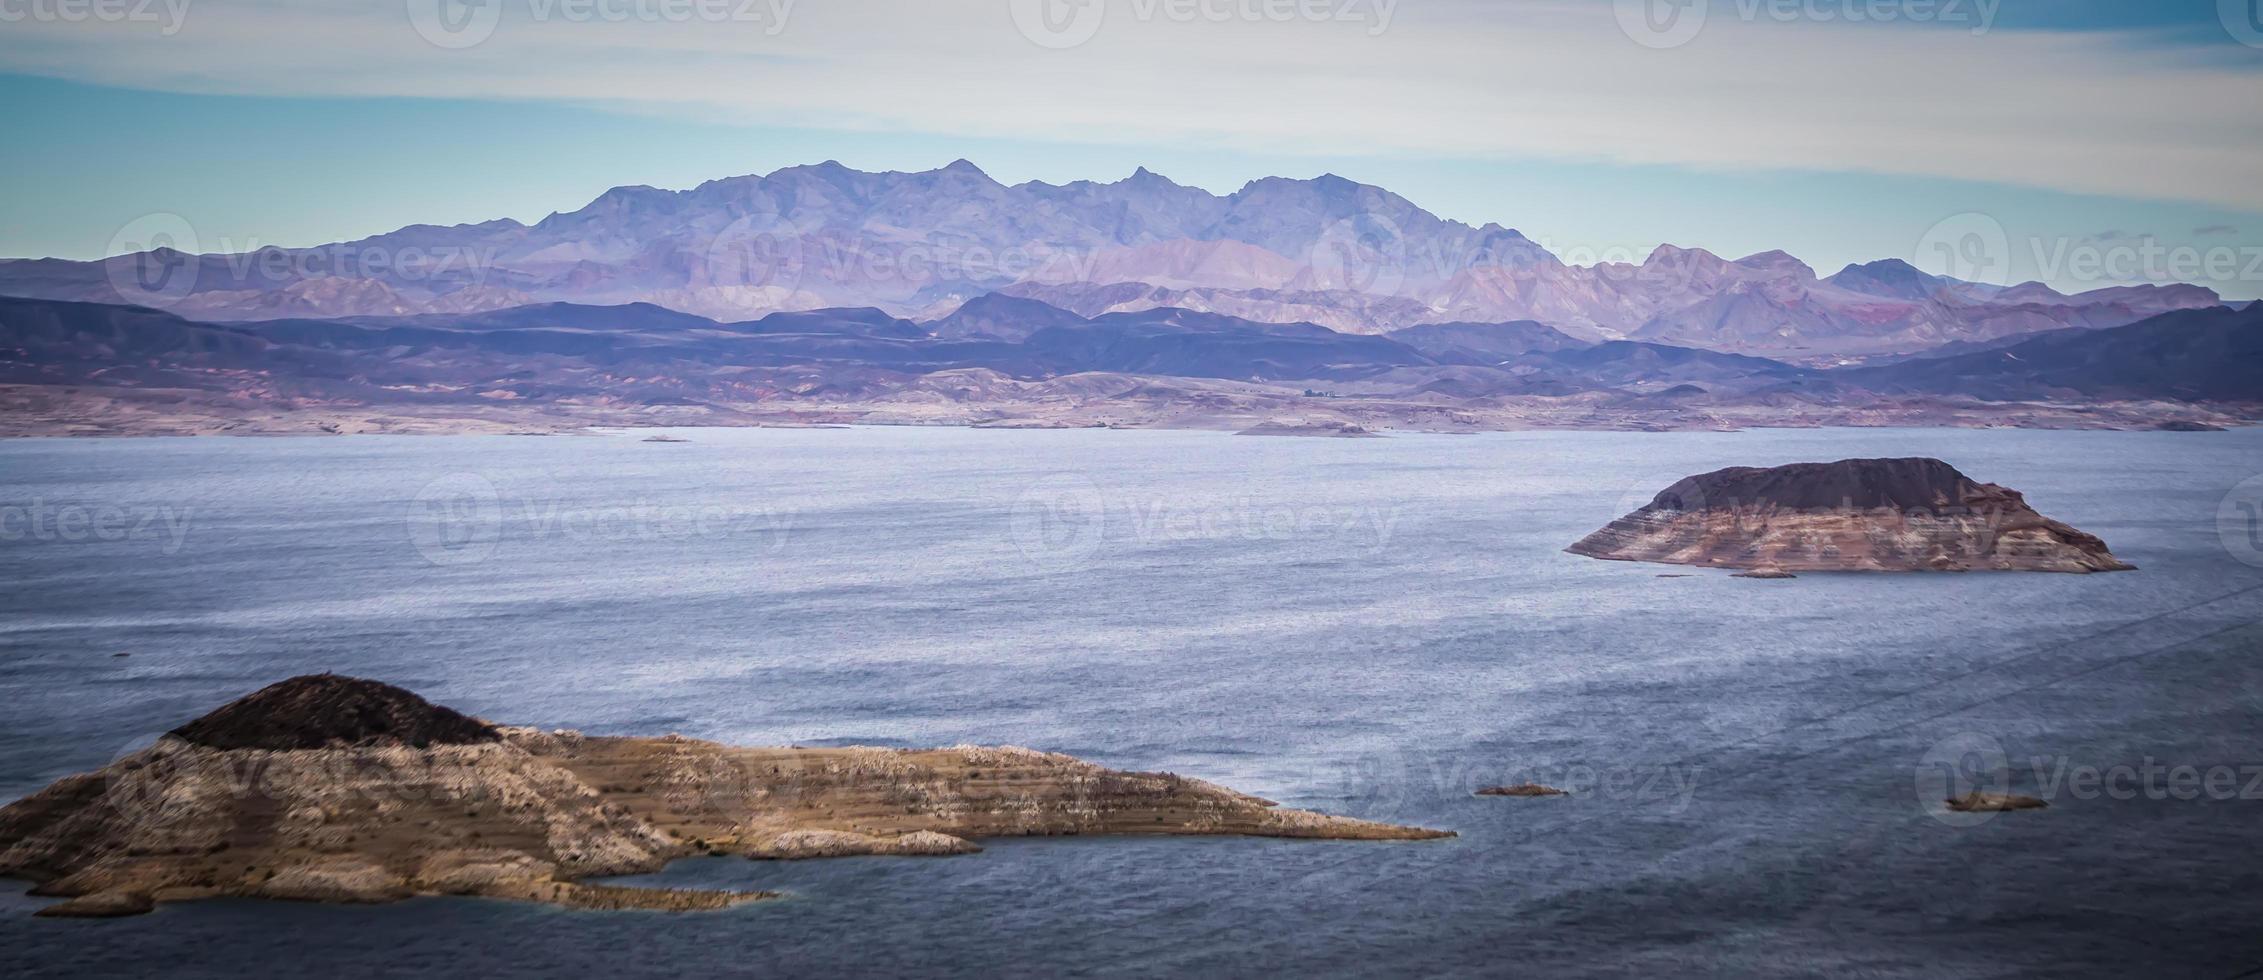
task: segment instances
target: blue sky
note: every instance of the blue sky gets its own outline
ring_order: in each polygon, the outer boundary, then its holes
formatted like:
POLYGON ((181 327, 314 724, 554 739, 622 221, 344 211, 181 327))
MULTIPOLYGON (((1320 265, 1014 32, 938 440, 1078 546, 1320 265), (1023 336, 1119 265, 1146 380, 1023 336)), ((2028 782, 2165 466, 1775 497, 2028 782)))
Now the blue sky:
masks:
MULTIPOLYGON (((1702 32, 1666 49, 1635 44, 1612 23, 1613 3, 1399 0, 1381 31, 1379 0, 1337 0, 1341 23, 1173 21, 1153 7, 1115 6, 1092 39, 1061 50, 1026 42, 1001 2, 890 7, 899 0, 800 0, 775 34, 750 24, 565 22, 540 0, 504 0, 493 36, 460 51, 425 43, 391 4, 376 13, 195 0, 171 35, 161 25, 15 22, 0 28, 0 98, 10 108, 0 255, 98 257, 125 223, 157 211, 187 217, 205 245, 319 245, 416 223, 539 218, 624 183, 672 187, 832 158, 862 169, 929 169, 964 156, 1004 181, 1118 178, 1138 166, 1223 193, 1259 176, 1334 173, 1390 188, 1447 217, 1512 225, 1573 261, 1637 257, 1663 241, 1735 255, 1782 247, 1828 273, 1847 262, 1894 256, 1938 267, 1922 246, 1937 223, 1975 212, 2004 227, 2012 248, 2006 279, 2044 278, 2067 290, 2114 284, 2068 258, 2144 242, 2263 257, 2263 49, 2240 43, 2215 2, 2006 1, 1981 24, 1977 0, 1960 21, 1908 23, 1913 7, 1860 0, 1709 0, 1702 32), (1846 23, 1845 11, 1900 11, 1902 23, 1846 23)), ((2252 262, 2236 261, 2195 278, 2236 299, 2263 295, 2252 262)))

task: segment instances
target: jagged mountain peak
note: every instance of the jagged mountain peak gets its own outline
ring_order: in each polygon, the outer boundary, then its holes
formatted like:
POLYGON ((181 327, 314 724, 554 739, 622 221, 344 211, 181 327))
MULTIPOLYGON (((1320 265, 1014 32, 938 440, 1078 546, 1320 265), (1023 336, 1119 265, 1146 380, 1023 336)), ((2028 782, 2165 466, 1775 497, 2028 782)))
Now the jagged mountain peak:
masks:
POLYGON ((1684 247, 1669 243, 1662 243, 1655 247, 1646 259, 1645 264, 1691 259, 1715 260, 1722 261, 1719 256, 1701 247, 1684 247))
POLYGON ((1781 250, 1766 250, 1737 259, 1733 264, 1745 268, 1768 272, 1802 280, 1816 279, 1814 271, 1808 264, 1781 250))
POLYGON ((1174 189, 1185 187, 1171 179, 1155 172, 1144 166, 1140 166, 1130 175, 1116 182, 1112 186, 1126 186, 1138 188, 1152 187, 1174 189))
POLYGON ((527 301, 646 302, 735 323, 773 312, 870 305, 897 317, 940 317, 974 295, 1018 287, 1084 314, 1179 305, 1269 322, 1314 321, 1345 332, 1379 333, 1428 322, 1535 320, 1588 339, 1636 337, 1750 352, 1892 353, 2071 326, 2104 328, 2169 309, 2216 303, 2203 287, 2121 288, 2068 297, 2040 284, 1949 288, 1898 259, 1847 267, 1818 289, 1813 268, 1779 250, 1729 260, 1703 248, 1661 244, 1642 262, 1569 266, 1515 228, 1445 219, 1390 190, 1336 175, 1257 178, 1227 196, 1175 182, 1144 166, 1111 182, 1001 184, 964 158, 924 171, 860 171, 834 160, 709 181, 684 191, 626 184, 530 227, 507 219, 475 225, 412 225, 362 243, 481 257, 426 276, 377 267, 321 268, 342 281, 299 287, 311 274, 262 272, 285 264, 155 252, 153 264, 195 270, 186 295, 129 296, 102 263, 22 262, 0 266, 0 289, 57 299, 126 299, 211 319, 447 312, 527 301))

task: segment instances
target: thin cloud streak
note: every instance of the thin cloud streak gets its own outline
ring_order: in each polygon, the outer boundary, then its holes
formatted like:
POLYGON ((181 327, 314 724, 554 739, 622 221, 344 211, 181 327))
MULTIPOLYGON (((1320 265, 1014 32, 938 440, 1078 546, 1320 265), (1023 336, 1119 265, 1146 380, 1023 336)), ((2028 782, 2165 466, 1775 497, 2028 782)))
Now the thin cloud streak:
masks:
POLYGON ((1751 23, 1718 16, 1684 48, 1642 48, 1620 31, 1607 4, 1402 2, 1379 36, 1365 23, 1143 21, 1121 0, 1092 39, 1069 50, 1046 50, 1019 34, 1004 4, 869 0, 795 3, 781 34, 769 24, 533 21, 530 0, 501 0, 506 15, 485 43, 459 51, 427 44, 397 5, 371 10, 269 0, 200 0, 171 38, 136 24, 14 24, 0 39, 0 61, 14 71, 102 84, 213 94, 532 100, 752 124, 1129 145, 1217 146, 1319 154, 1379 153, 1481 159, 1589 160, 1730 170, 1799 169, 1962 179, 2129 198, 2193 201, 2263 211, 2249 144, 2263 125, 2263 77, 2106 32, 2058 33, 1751 23))

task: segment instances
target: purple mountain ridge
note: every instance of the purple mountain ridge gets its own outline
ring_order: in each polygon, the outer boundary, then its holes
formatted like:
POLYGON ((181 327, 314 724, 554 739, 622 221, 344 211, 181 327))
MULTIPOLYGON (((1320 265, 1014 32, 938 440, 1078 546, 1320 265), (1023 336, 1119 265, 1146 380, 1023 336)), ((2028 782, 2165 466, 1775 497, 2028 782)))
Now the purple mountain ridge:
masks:
POLYGON ((942 321, 944 335, 1019 341, 981 323, 983 307, 951 319, 968 302, 999 293, 1039 301, 1086 319, 1169 307, 1270 323, 1315 323, 1345 334, 1383 334, 1425 324, 1535 322, 1585 342, 1634 340, 1827 364, 2065 329, 2115 327, 2174 310, 2220 306, 2212 290, 2188 285, 2112 287, 2069 296, 2037 283, 1997 288, 1927 274, 1896 258, 1850 266, 1827 278, 1780 250, 1730 260, 1701 249, 1662 246, 1640 263, 1569 264, 1512 228, 1444 220, 1391 191, 1328 174, 1313 179, 1263 178, 1222 196, 1141 169, 1120 181, 1002 184, 963 159, 935 171, 867 173, 829 162, 707 182, 684 191, 618 186, 580 208, 527 224, 507 219, 452 226, 421 224, 338 245, 192 256, 160 249, 91 263, 52 259, 0 261, 0 295, 150 306, 202 321, 474 313, 545 302, 647 304, 728 322, 776 312, 867 306, 910 320, 942 321))

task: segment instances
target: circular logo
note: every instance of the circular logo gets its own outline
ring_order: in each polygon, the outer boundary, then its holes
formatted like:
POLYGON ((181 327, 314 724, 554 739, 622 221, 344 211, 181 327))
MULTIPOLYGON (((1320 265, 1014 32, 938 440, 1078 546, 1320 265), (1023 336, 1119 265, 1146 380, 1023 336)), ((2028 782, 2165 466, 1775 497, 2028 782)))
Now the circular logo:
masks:
POLYGON ((1628 485, 1617 501, 1614 518, 1634 513, 1655 503, 1661 504, 1661 510, 1675 512, 1698 511, 1706 509, 1707 503, 1701 487, 1694 486, 1669 495, 1665 492, 1680 482, 1678 477, 1662 476, 1654 479, 1638 480, 1628 485))
POLYGON ((1423 757, 1403 747, 1392 750, 1368 752, 1337 764, 1336 782, 1346 812, 1361 819, 1404 823, 1437 804, 1443 797, 1472 791, 1455 785, 1455 773, 1441 769, 1441 761, 1423 757))
POLYGON ((129 304, 157 306, 184 299, 194 291, 200 272, 198 237, 187 219, 172 213, 152 213, 131 221, 112 236, 104 264, 106 277, 115 292, 129 304))
POLYGON ((239 781, 228 777, 222 755, 196 748, 158 733, 140 736, 121 744, 110 765, 102 771, 105 780, 102 801, 130 824, 159 820, 176 792, 194 792, 233 787, 239 781))
POLYGON ((2241 43, 2251 47, 2263 48, 2263 0, 2218 0, 2220 19, 2230 35, 2241 43))
POLYGON ((1615 14, 1622 33, 1644 47, 1661 50, 1679 47, 1694 39, 1703 27, 1709 11, 1709 0, 1615 0, 1615 14))
POLYGON ((474 47, 486 41, 494 32, 500 20, 503 0, 405 0, 408 16, 414 29, 423 39, 437 47, 454 50, 474 47))
POLYGON ((1010 538, 1028 560, 1041 566, 1060 567, 1081 563, 1100 547, 1105 523, 1105 502, 1098 488, 1089 480, 1073 473, 1050 476, 1022 492, 1012 509, 1009 524, 1010 538))
POLYGON ((1090 40, 1102 26, 1106 12, 1106 0, 1010 0, 1010 12, 1016 27, 1024 37, 1040 47, 1057 50, 1074 48, 1090 40))
POLYGON ((406 523, 409 539, 429 562, 442 566, 474 564, 492 555, 501 536, 502 512, 499 493, 493 483, 478 474, 456 473, 428 482, 410 503, 406 523))
POLYGON ((1397 225, 1386 217, 1375 214, 1361 214, 1338 220, 1325 228, 1312 247, 1309 260, 1316 288, 1394 295, 1405 281, 1408 247, 1397 225))
POLYGON ((1961 812, 1947 808, 1948 801, 1979 793, 2004 793, 2009 787, 2010 777, 2008 756, 1996 738, 1980 733, 1959 733, 1939 741, 1925 753, 1915 771, 1915 794, 1920 807, 1935 819, 1953 826, 1972 826, 1987 822, 1997 814, 1992 809, 1961 812))
POLYGON ((2235 559, 2250 566, 2263 567, 2263 475, 2247 479, 2236 486, 2221 501, 2217 515, 2219 537, 2227 552, 2235 559))
POLYGON ((1977 212, 1964 212, 1943 219, 1931 227, 1916 246, 1914 258, 1919 266, 1939 269, 1943 275, 1970 282, 1991 283, 2007 281, 2011 270, 2011 249, 2008 235, 2001 223, 1989 215, 1977 212))
POLYGON ((704 261, 709 286, 742 287, 776 292, 781 302, 799 288, 804 265, 801 231, 782 216, 772 213, 760 213, 739 217, 710 239, 704 261))

